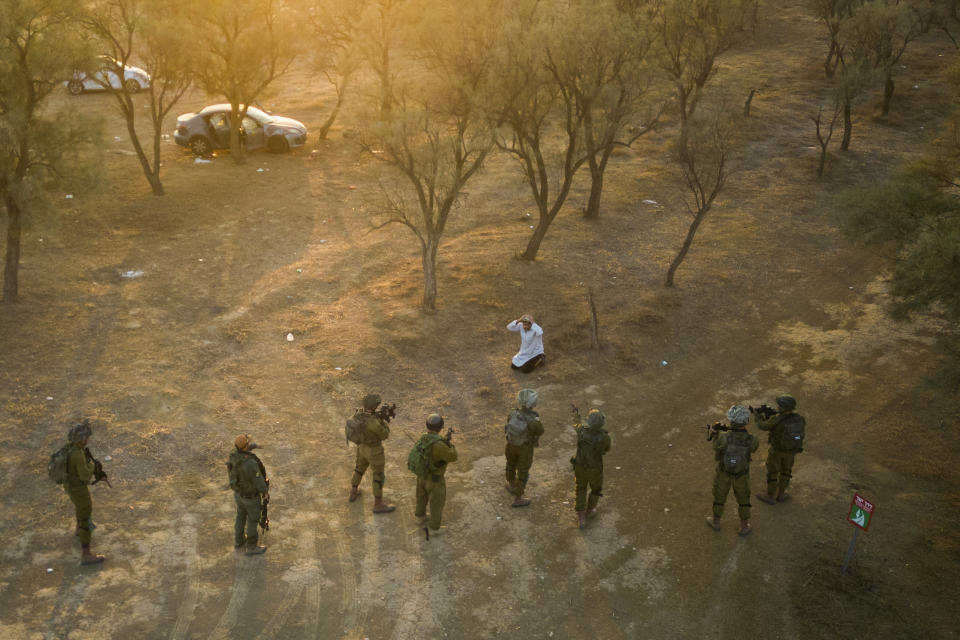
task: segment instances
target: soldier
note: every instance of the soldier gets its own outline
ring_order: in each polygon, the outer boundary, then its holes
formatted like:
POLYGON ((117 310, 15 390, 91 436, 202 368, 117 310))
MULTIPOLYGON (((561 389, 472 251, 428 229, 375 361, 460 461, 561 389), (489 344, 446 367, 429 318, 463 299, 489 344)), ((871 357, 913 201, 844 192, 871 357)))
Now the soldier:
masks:
POLYGON ((373 488, 374 500, 373 513, 377 514, 393 512, 396 507, 383 501, 383 486, 385 479, 385 456, 382 441, 388 439, 390 432, 389 427, 386 421, 376 414, 376 410, 381 401, 380 395, 374 394, 368 394, 362 400, 363 412, 362 416, 365 422, 365 430, 363 442, 357 445, 355 469, 351 482, 351 489, 348 501, 353 502, 360 496, 361 492, 359 485, 367 468, 372 466, 373 474, 373 488))
POLYGON ((229 483, 234 494, 237 511, 235 522, 235 550, 245 550, 245 555, 254 555, 263 554, 266 550, 265 546, 258 545, 258 526, 262 502, 269 501, 269 486, 263 462, 251 451, 259 446, 243 433, 235 438, 235 449, 230 456, 227 463, 229 483))
POLYGON ((750 501, 749 466, 751 453, 757 450, 759 443, 758 437, 747 432, 746 427, 750 418, 750 413, 746 406, 734 405, 728 409, 727 417, 731 424, 729 432, 721 433, 714 440, 715 455, 718 462, 713 485, 713 515, 707 517, 707 525, 716 531, 720 531, 720 521, 731 485, 737 500, 741 527, 737 535, 745 536, 750 533, 752 527, 749 523, 751 506, 750 501))
POLYGON ((770 505, 787 501, 790 496, 786 491, 791 479, 795 455, 803 451, 803 442, 805 431, 805 419, 795 412, 797 402, 790 394, 776 397, 776 403, 780 411, 764 419, 758 411, 754 415, 759 429, 769 432, 769 447, 766 463, 767 479, 766 494, 758 494, 758 499, 770 505))
POLYGON ((589 517, 595 515, 599 499, 602 495, 603 475, 603 456, 610 450, 611 440, 607 431, 602 428, 605 422, 605 416, 597 409, 590 409, 587 418, 587 425, 583 426, 577 405, 572 403, 571 407, 574 414, 574 427, 577 433, 577 446, 576 455, 569 460, 573 466, 576 483, 576 493, 575 508, 578 518, 579 529, 585 528, 589 517), (588 487, 590 489, 589 498, 587 496, 588 487))
POLYGON ((511 507, 522 507, 530 504, 530 500, 523 497, 534 455, 534 448, 538 446, 540 437, 544 431, 539 415, 533 408, 537 404, 538 394, 534 389, 522 389, 517 396, 518 408, 512 411, 504 428, 506 439, 505 453, 506 463, 506 489, 515 496, 511 507))
POLYGON ((67 462, 67 471, 64 488, 74 506, 77 523, 76 534, 81 540, 81 566, 101 563, 105 560, 104 556, 91 553, 91 539, 94 526, 92 519, 92 501, 89 489, 90 481, 103 472, 97 473, 97 465, 87 447, 87 443, 92 434, 92 429, 88 420, 72 425, 68 433, 68 441, 72 444, 67 462))
POLYGON ((440 529, 446 495, 445 472, 448 464, 459 459, 455 446, 450 442, 450 434, 444 439, 439 434, 444 425, 444 420, 439 414, 433 413, 426 420, 427 433, 421 436, 414 448, 427 453, 427 465, 424 473, 417 476, 415 518, 426 518, 427 505, 429 504, 429 529, 435 533, 440 529))

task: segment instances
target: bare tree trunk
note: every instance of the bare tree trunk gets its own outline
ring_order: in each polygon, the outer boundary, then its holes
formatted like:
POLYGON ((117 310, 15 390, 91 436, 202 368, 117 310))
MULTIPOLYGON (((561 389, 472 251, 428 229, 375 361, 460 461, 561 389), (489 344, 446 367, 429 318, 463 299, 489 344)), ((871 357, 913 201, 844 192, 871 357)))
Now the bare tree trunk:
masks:
MULTIPOLYGON (((165 194, 159 178, 159 167, 158 152, 155 156, 156 169, 152 168, 149 160, 139 140, 135 125, 135 109, 131 99, 127 93, 121 99, 126 101, 123 108, 129 137, 136 153, 144 174, 150 185, 154 195, 160 196, 165 194)), ((154 148, 158 150, 159 140, 159 134, 155 132, 154 139, 155 143, 154 148)))
POLYGON ((829 79, 834 76, 837 64, 834 58, 837 49, 837 45, 835 41, 832 41, 824 65, 825 77, 829 79))
POLYGON ((895 85, 892 76, 892 70, 887 70, 885 76, 885 81, 881 112, 883 116, 888 115, 890 109, 891 103, 895 88, 895 85))
POLYGON ((321 127, 318 134, 318 140, 325 140, 340 111, 344 101, 345 92, 345 88, 342 89, 338 87, 337 92, 337 101, 331 113, 321 127))
POLYGON ((20 258, 21 238, 21 212, 19 206, 12 196, 5 194, 4 199, 8 220, 6 239, 6 251, 2 302, 9 304, 15 303, 18 293, 18 270, 20 258))
POLYGON ((844 129, 840 150, 844 151, 848 151, 852 135, 852 129, 851 106, 849 98, 845 98, 843 107, 844 129))
POLYGON ((745 102, 744 109, 744 117, 750 118, 750 113, 752 100, 756 92, 756 88, 752 88, 745 102))
POLYGON ((529 240, 525 250, 520 257, 525 260, 533 261, 535 259, 542 241, 547 231, 552 219, 545 217, 541 215, 540 220, 529 240))
POLYGON ((599 339, 598 315, 593 293, 590 289, 588 292, 588 299, 591 316, 591 348, 598 351, 600 346, 599 339))
POLYGON ((587 206, 584 211, 584 216, 589 219, 597 219, 599 216, 604 177, 604 173, 595 162, 590 162, 591 185, 591 189, 587 206))
POLYGON ((709 206, 697 212, 689 228, 682 246, 677 255, 672 262, 668 270, 665 281, 665 287, 673 287, 675 272, 686 256, 691 246, 698 228, 709 210, 709 206))
POLYGON ((436 306, 437 291, 436 260, 438 239, 428 238, 427 243, 424 247, 422 253, 422 262, 424 277, 424 291, 422 301, 422 306, 428 310, 435 310, 436 306))

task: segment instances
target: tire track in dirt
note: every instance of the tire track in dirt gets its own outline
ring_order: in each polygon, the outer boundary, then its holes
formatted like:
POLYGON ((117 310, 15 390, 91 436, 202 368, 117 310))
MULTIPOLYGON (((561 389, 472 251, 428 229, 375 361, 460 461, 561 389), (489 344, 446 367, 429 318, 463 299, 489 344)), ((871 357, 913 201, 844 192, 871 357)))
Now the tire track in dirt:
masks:
POLYGON ((355 572, 351 560, 351 551, 344 541, 345 536, 338 518, 330 518, 329 524, 332 536, 336 544, 341 586, 341 609, 343 613, 343 626, 350 631, 362 628, 366 618, 366 609, 352 604, 359 602, 358 593, 358 586, 355 572))
POLYGON ((307 606, 308 628, 306 632, 308 637, 318 637, 321 585, 323 574, 317 556, 318 549, 317 538, 320 534, 319 530, 310 529, 301 534, 298 543, 297 557, 308 560, 296 564, 288 570, 282 579, 290 585, 280 604, 262 632, 256 636, 256 640, 269 640, 277 638, 287 638, 291 636, 286 626, 291 613, 303 598, 307 606))
POLYGON ((260 569, 258 559, 241 556, 237 558, 238 565, 230 592, 231 596, 228 605, 213 630, 208 637, 211 640, 225 640, 231 637, 231 631, 233 626, 244 606, 249 595, 254 577, 260 569))
MULTIPOLYGON (((198 549, 197 532, 193 522, 193 517, 188 515, 182 520, 187 521, 179 526, 179 536, 174 539, 174 545, 178 547, 186 561, 186 585, 184 594, 177 611, 177 617, 170 636, 171 640, 182 640, 186 638, 189 628, 192 623, 200 591, 200 578, 202 562, 198 549)), ((178 504, 173 511, 183 512, 182 505, 178 504)))

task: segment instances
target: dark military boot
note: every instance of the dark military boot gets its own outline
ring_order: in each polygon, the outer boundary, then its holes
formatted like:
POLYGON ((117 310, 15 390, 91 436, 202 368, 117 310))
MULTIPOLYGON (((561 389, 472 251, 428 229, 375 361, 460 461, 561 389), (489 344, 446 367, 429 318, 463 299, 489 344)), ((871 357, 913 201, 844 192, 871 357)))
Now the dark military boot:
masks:
POLYGON ((356 486, 352 486, 349 496, 349 502, 354 502, 361 494, 361 490, 356 486))
POLYGON ((720 518, 715 516, 709 516, 706 518, 706 522, 709 527, 715 531, 720 531, 720 518))
POLYGON ((515 496, 515 497, 511 505, 513 507, 522 507, 530 505, 530 499, 524 499, 522 495, 520 496, 515 496))
POLYGON ((98 555, 91 552, 90 545, 83 545, 82 548, 81 565, 87 565, 98 564, 104 562, 105 558, 103 555, 98 555))
POLYGON ((787 502, 790 498, 790 494, 786 493, 784 490, 780 490, 777 495, 776 500, 778 502, 787 502))
POLYGON ((578 525, 580 529, 586 528, 587 524, 586 511, 577 511, 578 519, 578 525))
POLYGON ((253 544, 248 546, 244 554, 248 556, 264 554, 267 548, 264 546, 253 544))
POLYGON ((373 508, 373 513, 377 514, 384 513, 389 513, 394 511, 396 507, 392 504, 385 503, 381 497, 375 497, 375 502, 373 508))
POLYGON ((772 491, 769 491, 765 494, 757 494, 757 498, 761 501, 767 504, 772 505, 776 504, 777 499, 772 491))
POLYGON ((599 507, 595 506, 591 508, 589 508, 586 512, 586 518, 591 519, 597 514, 598 508, 599 507))
POLYGON ((752 529, 750 524, 748 520, 741 520, 741 527, 739 531, 738 530, 738 535, 742 537, 749 535, 752 529))

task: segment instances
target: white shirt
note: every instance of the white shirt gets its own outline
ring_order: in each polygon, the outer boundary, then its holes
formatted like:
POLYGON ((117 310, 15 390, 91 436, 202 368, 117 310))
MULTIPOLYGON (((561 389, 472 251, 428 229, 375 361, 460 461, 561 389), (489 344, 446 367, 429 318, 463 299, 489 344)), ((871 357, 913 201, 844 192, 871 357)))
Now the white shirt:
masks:
POLYGON ((515 321, 508 324, 506 328, 511 331, 518 332, 521 334, 521 343, 520 350, 512 357, 512 362, 515 366, 519 367, 538 355, 544 354, 543 341, 542 342, 543 331, 541 327, 533 322, 529 330, 524 329, 522 323, 515 321))

